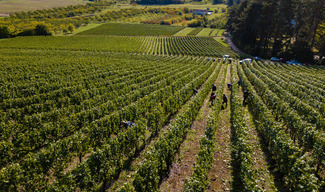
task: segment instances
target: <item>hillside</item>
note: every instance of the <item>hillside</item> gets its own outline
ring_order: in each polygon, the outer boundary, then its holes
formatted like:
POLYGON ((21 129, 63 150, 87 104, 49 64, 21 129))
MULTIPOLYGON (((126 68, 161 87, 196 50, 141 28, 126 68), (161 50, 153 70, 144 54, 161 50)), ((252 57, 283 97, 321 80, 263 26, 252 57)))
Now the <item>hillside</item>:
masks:
MULTIPOLYGON (((190 9, 181 7, 173 8, 151 6, 138 8, 112 8, 110 3, 103 2, 57 10, 36 11, 28 14, 29 19, 20 14, 5 20, 19 32, 24 21, 26 25, 35 25, 39 27, 69 26, 72 21, 76 23, 88 21, 89 25, 83 24, 75 31, 54 34, 25 36, 14 34, 0 41, 0 191, 67 191, 146 192, 156 191, 169 192, 184 191, 188 192, 207 191, 325 191, 325 67, 318 65, 297 65, 265 60, 239 60, 247 55, 233 51, 225 42, 224 29, 211 27, 214 22, 223 22, 224 18, 219 12, 211 17, 199 16, 190 19, 196 21, 205 21, 206 27, 191 28, 176 22, 165 26, 165 21, 179 18, 185 21, 190 9), (76 16, 60 18, 57 14, 68 14, 68 10, 73 10, 76 16), (162 24, 142 24, 164 20, 162 24), (90 14, 95 14, 94 19, 87 19, 90 14), (225 59, 224 55, 229 55, 230 59, 225 59), (83 9, 83 13, 76 11, 83 9)), ((214 10, 221 8, 217 4, 214 10)))

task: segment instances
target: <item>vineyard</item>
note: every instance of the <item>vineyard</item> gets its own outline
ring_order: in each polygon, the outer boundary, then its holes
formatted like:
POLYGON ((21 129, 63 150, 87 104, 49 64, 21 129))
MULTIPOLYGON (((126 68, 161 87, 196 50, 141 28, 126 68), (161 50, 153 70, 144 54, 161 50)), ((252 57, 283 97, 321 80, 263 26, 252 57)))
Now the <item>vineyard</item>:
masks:
POLYGON ((84 51, 92 51, 115 52, 134 53, 160 55, 184 55, 207 56, 221 57, 226 54, 230 55, 234 57, 239 57, 236 53, 229 48, 227 48, 215 40, 211 37, 179 37, 167 36, 163 37, 143 36, 83 36, 62 37, 59 36, 55 37, 19 37, 11 39, 1 40, 0 48, 37 49, 63 50, 84 51))
MULTIPOLYGON (((22 37, 0 40, 0 191, 172 191, 184 191, 189 192, 210 191, 325 191, 325 68, 320 66, 300 66, 258 61, 240 64, 237 59, 239 55, 210 37, 172 36, 184 27, 125 24, 106 24, 74 36, 34 37, 22 37), (210 100, 212 83, 216 85, 216 100, 210 100), (234 58, 233 63, 219 58, 226 54, 234 58), (123 126, 122 121, 134 122, 129 126, 123 126), (247 99, 243 101, 245 89, 249 93, 247 99), (228 83, 232 84, 231 88, 226 87, 228 83)), ((203 28, 196 28, 192 33, 199 33, 203 28)))
POLYGON ((111 35, 130 36, 134 36, 149 35, 153 36, 168 35, 172 35, 181 30, 185 28, 184 27, 172 26, 156 25, 152 25, 132 24, 112 23, 108 23, 84 32, 77 34, 80 35, 111 35))

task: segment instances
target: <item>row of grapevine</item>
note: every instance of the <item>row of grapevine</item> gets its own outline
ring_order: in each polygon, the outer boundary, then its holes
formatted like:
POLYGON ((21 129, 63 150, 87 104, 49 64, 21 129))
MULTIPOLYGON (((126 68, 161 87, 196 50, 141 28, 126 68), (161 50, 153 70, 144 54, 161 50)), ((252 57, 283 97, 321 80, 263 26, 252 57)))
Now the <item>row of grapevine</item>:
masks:
MULTIPOLYGON (((81 111, 75 110, 70 110, 75 112, 64 118, 60 117, 61 118, 56 120, 47 115, 42 117, 39 115, 33 115, 34 119, 30 118, 24 118, 24 123, 22 124, 23 130, 16 129, 14 132, 14 137, 10 140, 13 144, 13 155, 9 157, 11 161, 22 155, 35 150, 55 140, 57 140, 70 135, 75 131, 77 131, 81 128, 86 126, 93 121, 102 117, 106 114, 112 113, 120 108, 122 108, 134 102, 139 98, 146 94, 150 94, 156 87, 151 84, 150 80, 146 86, 142 87, 138 90, 134 91, 129 94, 126 92, 122 92, 126 94, 123 95, 114 100, 111 100, 107 103, 103 103, 99 105, 93 105, 93 108, 81 111), (48 121, 44 123, 41 118, 48 121), (32 135, 34 137, 29 137, 32 135), (52 122, 56 122, 53 124, 52 122)), ((176 73, 172 76, 170 72, 163 76, 158 76, 160 81, 167 76, 174 77, 177 75, 184 75, 189 70, 185 70, 180 74, 176 73)), ((58 116, 64 115, 57 110, 53 110, 49 113, 54 113, 58 116)), ((163 86, 164 84, 160 83, 157 85, 163 86)))
MULTIPOLYGON (((272 86, 267 86, 265 82, 262 81, 262 76, 258 77, 250 71, 254 68, 249 69, 244 65, 246 69, 246 74, 248 78, 256 88, 258 93, 270 108, 274 111, 277 119, 282 119, 290 130, 291 135, 295 141, 296 138, 301 146, 304 146, 307 151, 311 151, 312 156, 314 159, 317 166, 324 168, 325 151, 325 136, 324 132, 318 131, 315 126, 303 120, 296 111, 291 108, 287 102, 284 101, 288 98, 284 98, 280 99, 276 94, 268 89, 278 85, 272 83, 272 86)), ((284 95, 281 91, 280 93, 284 95)))
POLYGON ((183 107, 180 114, 178 114, 174 121, 170 124, 164 134, 156 141, 154 145, 146 155, 146 159, 137 171, 135 177, 132 184, 130 183, 125 184, 120 190, 122 191, 131 189, 137 191, 155 191, 159 188, 159 183, 166 174, 174 159, 176 153, 184 139, 194 119, 202 104, 205 99, 207 94, 210 90, 211 83, 213 83, 217 77, 219 73, 221 68, 219 67, 209 78, 205 83, 198 93, 183 107))
MULTIPOLYGON (((101 101, 95 101, 98 102, 105 102, 105 94, 108 98, 112 99, 118 96, 115 90, 120 90, 127 93, 133 90, 137 89, 148 82, 152 83, 158 80, 157 75, 157 70, 159 70, 161 74, 159 76, 161 76, 168 72, 173 73, 169 71, 174 64, 167 61, 170 65, 161 65, 154 68, 151 66, 147 68, 145 67, 141 70, 127 71, 124 76, 123 74, 119 78, 115 77, 114 81, 109 78, 108 81, 104 80, 100 81, 101 77, 95 80, 90 80, 86 83, 91 85, 92 87, 86 90, 83 84, 78 84, 78 88, 74 87, 70 87, 68 92, 66 87, 59 90, 63 92, 59 94, 50 92, 45 94, 33 95, 36 97, 20 98, 8 100, 3 101, 2 105, 5 109, 6 113, 6 119, 13 119, 16 121, 24 120, 22 119, 27 115, 31 115, 36 113, 40 113, 47 112, 54 109, 60 108, 60 112, 64 110, 67 113, 72 104, 73 111, 77 112, 76 105, 79 107, 84 103, 84 100, 94 99, 95 98, 101 101), (48 107, 44 107, 39 103, 44 103, 51 100, 55 101, 55 105, 48 107), (143 70, 147 71, 149 74, 141 74, 139 77, 138 73, 142 73, 143 70), (108 91, 115 91, 112 93, 105 93, 108 91), (128 75, 128 73, 136 73, 132 75, 128 75), (65 102, 61 98, 67 98, 65 102), (78 91, 80 92, 72 93, 71 92, 80 90, 78 91), (40 106, 37 108, 33 107, 40 106)), ((85 109, 86 107, 80 107, 85 109)))
POLYGON ((181 26, 156 25, 145 25, 141 24, 119 23, 107 23, 91 29, 77 34, 78 35, 106 35, 133 36, 147 36, 152 35, 156 36, 165 35, 172 35, 185 28, 181 26))
POLYGON ((321 66, 309 67, 304 66, 288 65, 281 65, 281 68, 285 70, 287 72, 294 72, 293 75, 294 75, 298 78, 303 76, 306 81, 307 82, 313 84, 313 85, 321 87, 323 89, 325 89, 324 81, 325 73, 324 75, 324 70, 321 69, 321 66), (321 77, 323 78, 320 78, 321 77))
POLYGON ((103 52, 101 51, 110 52, 135 53, 141 53, 139 49, 143 41, 144 37, 120 36, 83 36, 78 36, 45 36, 47 37, 39 36, 23 37, 19 37, 3 40, 1 41, 0 48, 22 49, 43 50, 53 50, 76 51, 103 52))
POLYGON ((322 77, 318 75, 313 78, 309 77, 314 73, 302 72, 301 74, 301 67, 298 68, 298 66, 290 66, 285 64, 283 65, 278 65, 278 68, 282 70, 283 70, 283 72, 289 75, 289 74, 302 84, 306 86, 306 87, 310 87, 311 89, 324 97, 325 95, 325 90, 324 79, 325 77, 319 78, 322 77))
POLYGON ((324 119, 325 111, 325 98, 319 94, 301 84, 293 77, 288 74, 281 73, 281 71, 277 71, 274 67, 272 70, 267 70, 267 69, 264 64, 258 63, 262 70, 263 68, 264 74, 268 75, 269 77, 273 77, 275 81, 279 81, 283 82, 280 84, 278 84, 284 88, 289 89, 291 93, 295 96, 300 98, 301 99, 306 101, 309 105, 313 107, 321 113, 324 119), (281 75, 278 74, 280 73, 281 75))
MULTIPOLYGON (((114 137, 113 143, 109 140, 109 145, 104 145, 102 151, 96 152, 91 155, 87 161, 85 161, 77 167, 71 172, 73 180, 77 183, 75 184, 68 183, 68 186, 72 186, 77 185, 79 188, 88 190, 94 187, 98 188, 97 183, 104 181, 104 185, 112 179, 121 168, 123 164, 137 152, 139 147, 135 148, 138 145, 121 145, 121 147, 115 148, 110 145, 116 144, 120 145, 119 142, 124 140, 119 138, 116 142, 114 137), (97 171, 92 171, 91 168, 94 164, 97 165, 97 171), (91 171, 90 173, 85 172, 90 169, 91 171), (104 166, 109 165, 109 169, 104 166), (132 149, 134 149, 133 153, 131 153, 132 149)), ((184 86, 186 93, 192 89, 193 84, 201 85, 212 72, 216 65, 212 65, 214 66, 208 70, 197 78, 192 82, 184 86)), ((184 90, 180 90, 172 97, 168 98, 166 102, 173 103, 173 100, 177 100, 183 104, 188 100, 190 95, 187 96, 183 95, 184 90)), ((180 106, 176 106, 168 111, 164 111, 164 113, 159 114, 159 120, 163 119, 167 120, 171 113, 175 113, 181 105, 180 106)), ((58 183, 58 186, 62 186, 62 183, 58 183)), ((70 178, 69 176, 65 176, 65 178, 70 178)), ((157 128, 161 128, 162 124, 161 126, 157 128)), ((141 136, 141 134, 138 135, 141 136)))
MULTIPOLYGON (((114 57, 108 57, 112 54, 102 53, 104 54, 85 52, 43 51, 15 50, 7 49, 2 51, 3 64, 1 62, 1 81, 8 86, 1 87, 1 100, 20 98, 30 98, 22 101, 8 101, 18 103, 9 103, 10 107, 16 107, 16 105, 26 105, 30 103, 28 99, 35 100, 28 97, 41 95, 43 100, 49 97, 52 99, 63 94, 76 86, 80 89, 88 89, 84 83, 86 81, 89 85, 89 81, 99 81, 90 86, 106 86, 114 82, 108 82, 102 80, 116 80, 121 82, 125 80, 118 77, 130 76, 145 69, 153 69, 150 62, 157 60, 159 57, 139 57, 133 56, 133 60, 141 61, 141 64, 135 64, 126 54, 114 54, 114 57), (111 64, 116 62, 124 64, 115 65, 111 64), (52 95, 44 95, 50 91, 52 95), (23 59, 20 54, 24 54, 23 59), (54 59, 58 55, 62 56, 54 59)), ((6 106, 1 105, 1 109, 6 109, 6 106)), ((165 62, 172 58, 166 58, 165 62)), ((76 91, 73 88, 70 92, 76 91)))
POLYGON ((194 37, 190 36, 186 37, 174 37, 170 36, 162 37, 147 37, 141 36, 137 37, 119 36, 82 36, 62 37, 56 36, 58 37, 23 37, 10 39, 2 42, 0 48, 3 47, 14 49, 38 49, 63 50, 86 51, 105 51, 112 52, 135 53, 161 55, 185 55, 208 56, 213 56, 220 57, 226 54, 234 57, 238 56, 235 52, 219 43, 211 37, 194 37), (44 42, 48 42, 45 45, 44 42))
POLYGON ((233 51, 228 48, 226 48, 212 38, 208 37, 152 37, 147 41, 151 41, 150 45, 155 43, 157 38, 161 39, 158 44, 155 44, 156 46, 149 48, 151 53, 158 54, 162 54, 160 50, 159 52, 160 47, 165 47, 164 51, 165 55, 167 53, 171 55, 196 55, 221 56, 229 53, 233 56, 237 56, 236 55, 233 51))
MULTIPOLYGON (((292 85, 273 75, 268 73, 264 74, 262 74, 266 72, 255 65, 256 69, 251 65, 250 67, 253 72, 261 78, 264 82, 268 84, 272 91, 276 93, 279 97, 282 97, 284 101, 288 102, 292 108, 296 110, 303 119, 310 123, 315 124, 318 129, 325 129, 325 119, 323 119, 322 115, 306 101, 303 96, 299 97, 299 95, 296 96, 292 94, 292 93, 296 92, 297 88, 297 87, 292 85)), ((306 96, 303 92, 302 95, 306 96)))
POLYGON ((313 160, 295 144, 288 134, 286 134, 282 127, 274 118, 271 111, 266 106, 261 98, 256 92, 254 88, 245 75, 249 75, 248 69, 243 70, 241 65, 237 64, 239 77, 240 77, 243 83, 243 87, 250 91, 249 100, 249 107, 255 119, 259 121, 258 129, 263 135, 263 139, 266 140, 270 154, 279 173, 283 174, 283 181, 290 191, 317 191, 320 187, 319 179, 314 175, 313 160))
POLYGON ((222 77, 220 79, 218 88, 216 92, 216 96, 217 100, 215 100, 213 105, 212 110, 208 118, 207 126, 205 132, 205 136, 201 139, 200 144, 200 149, 198 154, 197 159, 193 172, 188 180, 185 181, 184 190, 188 192, 205 191, 209 186, 208 173, 212 165, 215 146, 215 139, 216 141, 215 133, 218 127, 217 120, 218 122, 219 113, 221 109, 222 99, 221 99, 223 94, 227 71, 227 64, 221 73, 222 77))
POLYGON ((196 35, 205 28, 200 27, 196 27, 198 28, 195 28, 189 33, 186 35, 191 35, 195 36, 196 35))
MULTIPOLYGON (((94 121, 91 125, 87 126, 70 136, 64 139, 50 145, 50 147, 42 150, 40 152, 30 156, 30 158, 25 159, 18 165, 19 169, 25 174, 17 174, 20 176, 18 180, 16 175, 10 175, 9 173, 13 170, 17 170, 17 164, 13 164, 2 170, 2 181, 6 178, 8 180, 15 181, 10 186, 5 185, 6 188, 11 187, 15 184, 26 188, 33 189, 35 181, 39 182, 38 186, 46 185, 49 178, 44 176, 50 171, 57 174, 62 172, 76 152, 84 152, 91 147, 99 147, 108 141, 110 134, 118 134, 119 130, 116 126, 124 119, 134 120, 143 117, 143 115, 160 109, 170 111, 171 113, 177 111, 177 110, 181 104, 179 99, 181 96, 171 98, 174 99, 169 103, 164 103, 163 106, 156 106, 156 104, 167 100, 170 94, 173 96, 172 92, 182 87, 184 80, 190 80, 204 71, 208 73, 214 67, 210 64, 201 66, 198 70, 186 75, 182 73, 178 77, 179 80, 174 82, 165 88, 155 91, 149 95, 144 97, 139 101, 114 113, 111 115, 107 115, 99 121, 94 121), (210 70, 206 71, 206 66, 209 67, 210 70)), ((190 95, 192 88, 188 88, 181 93, 183 97, 186 98, 190 95)), ((159 118, 157 123, 162 123, 159 118)), ((190 83, 193 87, 196 84, 190 83)))
POLYGON ((250 135, 248 127, 247 127, 243 109, 242 99, 237 81, 237 73, 236 66, 232 64, 231 71, 231 81, 232 85, 230 102, 231 100, 231 115, 230 119, 231 123, 231 128, 233 132, 232 141, 232 145, 233 171, 236 176, 234 180, 235 184, 233 185, 236 186, 233 190, 244 191, 260 191, 259 187, 257 184, 257 171, 254 167, 253 153, 253 149, 249 141, 250 139, 250 135))
MULTIPOLYGON (((25 130, 16 130, 13 132, 20 135, 15 137, 20 140, 11 139, 11 142, 16 146, 17 150, 21 150, 24 154, 28 152, 27 147, 24 151, 22 148, 23 146, 28 147, 27 143, 33 146, 29 146, 32 147, 37 148, 42 146, 44 142, 48 143, 52 140, 56 140, 69 135, 80 128, 85 126, 89 123, 96 119, 101 118, 105 114, 112 112, 120 108, 130 104, 139 98, 143 96, 152 92, 154 88, 159 88, 153 85, 152 83, 156 82, 149 79, 148 81, 143 81, 145 84, 140 83, 139 85, 144 85, 143 87, 141 86, 130 94, 122 95, 114 100, 114 97, 117 97, 116 93, 120 92, 109 92, 115 94, 111 97, 108 97, 108 103, 102 103, 93 108, 83 111, 79 111, 75 109, 70 111, 75 112, 68 115, 64 118, 57 119, 54 125, 46 122, 43 124, 40 115, 31 116, 36 118, 35 119, 25 118, 23 124, 21 125, 25 130), (53 133, 48 131, 50 130, 56 131, 53 133), (28 137, 28 135, 34 135, 34 137, 28 137), (52 134, 56 134, 55 136, 51 137, 52 134), (39 138, 41 134, 42 138, 39 138)), ((168 73, 163 75, 159 75, 155 77, 158 81, 155 83, 162 86, 166 84, 158 83, 167 76, 171 79, 177 75, 180 77, 187 73, 194 66, 187 70, 176 73, 176 74, 172 71, 168 73)), ((53 111, 59 116, 64 115, 56 110, 53 111)), ((17 152, 13 153, 18 156, 21 154, 19 151, 13 150, 17 152)), ((49 117, 51 116, 46 116, 42 119, 53 119, 49 117)), ((129 91, 121 89, 120 91, 126 91, 123 93, 128 93, 129 91)), ((181 68, 177 68, 176 70, 182 69, 184 67, 182 65, 181 68)), ((75 104, 70 106, 75 107, 75 104)), ((12 159, 12 156, 9 158, 12 159)), ((9 135, 12 137, 13 135, 9 135)))
MULTIPOLYGON (((291 80, 289 81, 295 82, 300 85, 304 87, 304 88, 300 90, 305 91, 306 88, 314 93, 309 96, 310 97, 316 99, 320 98, 324 98, 325 92, 324 93, 325 88, 322 88, 324 82, 322 83, 315 83, 314 79, 313 81, 308 80, 307 74, 296 74, 300 72, 295 70, 297 69, 293 68, 292 70, 286 69, 284 66, 286 65, 279 65, 279 64, 273 67, 274 71, 281 75, 291 80)), ((317 79, 321 80, 321 78, 319 78, 317 79)))

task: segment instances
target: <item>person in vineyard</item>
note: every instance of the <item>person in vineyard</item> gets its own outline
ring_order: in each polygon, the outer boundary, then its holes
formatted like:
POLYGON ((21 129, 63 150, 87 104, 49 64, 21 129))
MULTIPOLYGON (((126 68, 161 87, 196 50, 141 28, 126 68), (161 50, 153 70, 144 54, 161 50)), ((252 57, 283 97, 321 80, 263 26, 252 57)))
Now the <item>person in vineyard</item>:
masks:
POLYGON ((227 108, 227 104, 228 100, 226 95, 224 93, 223 95, 223 99, 222 106, 225 102, 225 107, 223 108, 227 108))
POLYGON ((195 95, 199 92, 198 91, 197 89, 193 89, 193 95, 195 95))
POLYGON ((214 102, 214 101, 216 97, 216 94, 212 92, 210 96, 210 100, 212 107, 214 102))
POLYGON ((212 86, 212 90, 213 92, 216 91, 217 88, 215 84, 213 82, 212 86))
POLYGON ((122 121, 121 123, 123 127, 128 128, 134 125, 135 127, 135 123, 128 121, 122 121))
POLYGON ((242 84, 242 82, 240 78, 237 83, 240 87, 242 84))
POLYGON ((227 84, 229 90, 231 90, 232 86, 232 84, 230 83, 227 84))
POLYGON ((248 101, 247 103, 249 93, 248 90, 244 90, 244 97, 243 104, 244 106, 248 104, 248 101))

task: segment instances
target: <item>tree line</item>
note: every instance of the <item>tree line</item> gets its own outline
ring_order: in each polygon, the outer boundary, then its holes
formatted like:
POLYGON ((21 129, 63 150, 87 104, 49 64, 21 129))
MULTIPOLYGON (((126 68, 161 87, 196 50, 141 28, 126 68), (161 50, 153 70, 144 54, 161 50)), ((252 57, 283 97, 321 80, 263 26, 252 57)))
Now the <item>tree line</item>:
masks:
POLYGON ((232 36, 234 42, 244 51, 253 55, 257 55, 265 57, 277 56, 287 59, 297 59, 302 62, 312 61, 315 54, 321 56, 325 56, 325 8, 324 10, 325 0, 242 0, 239 4, 231 6, 229 9, 227 27, 232 36))
MULTIPOLYGON (((0 38, 8 38, 18 36, 50 35, 54 34, 71 32, 83 25, 86 25, 91 22, 99 22, 122 21, 127 21, 133 18, 137 21, 137 16, 146 15, 167 14, 171 16, 171 20, 179 16, 178 21, 182 21, 191 11, 187 8, 147 8, 141 9, 131 8, 112 11, 108 11, 102 14, 102 10, 106 9, 106 7, 112 5, 108 2, 95 2, 90 4, 65 7, 24 12, 17 12, 10 15, 11 16, 0 20, 0 38)), ((148 21, 153 20, 149 16, 148 21)))
POLYGON ((161 5, 172 4, 182 4, 186 1, 182 0, 138 0, 134 1, 135 3, 140 4, 157 4, 161 5))

